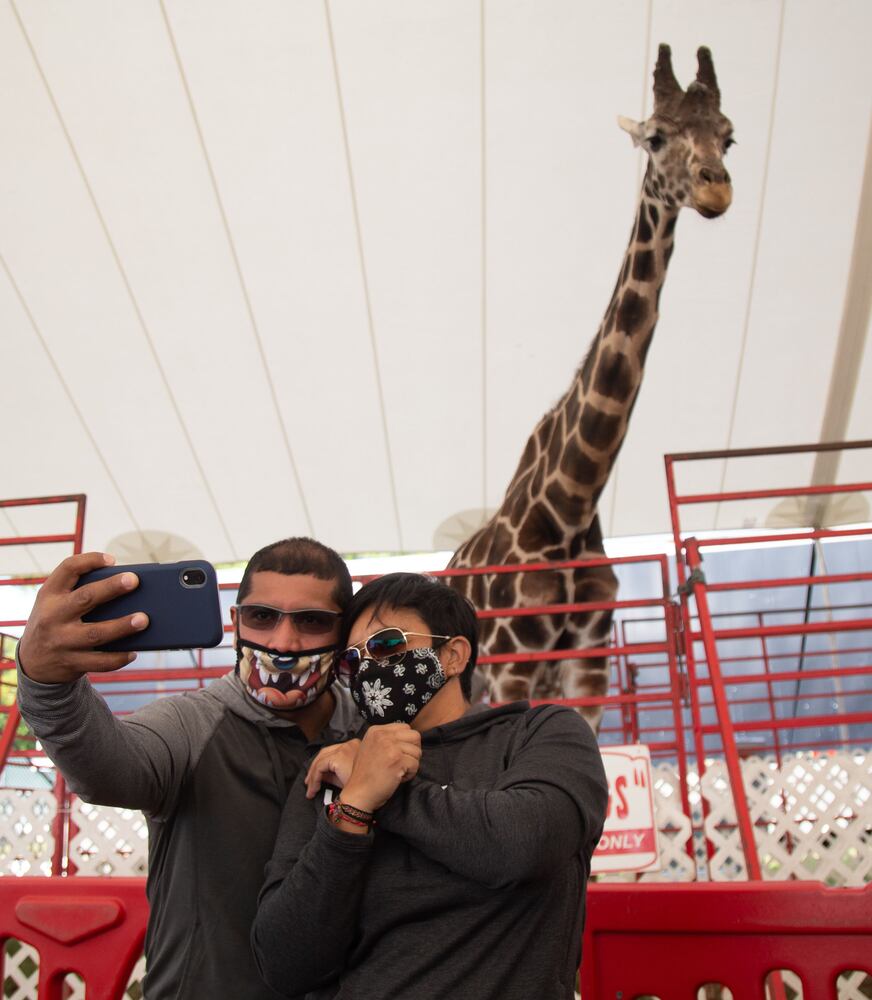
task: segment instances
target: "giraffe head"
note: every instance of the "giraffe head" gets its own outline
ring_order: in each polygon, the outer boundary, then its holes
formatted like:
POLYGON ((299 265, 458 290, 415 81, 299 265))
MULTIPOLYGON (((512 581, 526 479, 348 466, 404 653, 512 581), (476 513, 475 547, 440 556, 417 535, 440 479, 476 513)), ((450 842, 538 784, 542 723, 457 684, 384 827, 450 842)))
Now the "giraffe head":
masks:
POLYGON ((619 125, 631 135, 635 145, 643 147, 648 153, 649 161, 644 187, 646 196, 662 203, 670 210, 690 206, 707 218, 717 217, 727 210, 732 200, 732 188, 729 174, 723 164, 723 158, 733 141, 733 125, 720 111, 720 95, 710 51, 704 47, 698 48, 698 75, 685 91, 680 87, 672 71, 670 47, 661 43, 654 73, 654 111, 645 122, 637 122, 620 116, 619 125))

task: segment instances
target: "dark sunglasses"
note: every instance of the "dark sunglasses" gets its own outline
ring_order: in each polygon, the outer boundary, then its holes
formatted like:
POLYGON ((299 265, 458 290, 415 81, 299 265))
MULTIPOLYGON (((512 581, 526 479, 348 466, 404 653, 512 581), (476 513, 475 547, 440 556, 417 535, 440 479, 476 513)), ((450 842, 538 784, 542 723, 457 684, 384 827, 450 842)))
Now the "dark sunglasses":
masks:
POLYGON ((362 642, 345 650, 338 659, 337 666, 341 676, 352 677, 357 671, 364 656, 376 660, 390 662, 394 659, 399 659, 407 650, 409 636, 430 638, 441 641, 433 647, 438 648, 452 636, 412 632, 407 632, 395 627, 389 627, 375 633, 362 642))
POLYGON ((306 609, 286 611, 259 604, 243 604, 236 606, 241 625, 253 631, 267 631, 275 629, 285 617, 290 619, 298 633, 302 635, 313 636, 326 634, 336 627, 341 613, 322 609, 306 609))

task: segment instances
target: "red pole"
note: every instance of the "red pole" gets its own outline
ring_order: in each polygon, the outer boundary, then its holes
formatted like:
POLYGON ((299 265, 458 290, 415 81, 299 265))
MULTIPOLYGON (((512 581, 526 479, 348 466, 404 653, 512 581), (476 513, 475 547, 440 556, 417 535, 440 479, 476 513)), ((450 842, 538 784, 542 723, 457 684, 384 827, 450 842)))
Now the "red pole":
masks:
POLYGON ((54 847, 51 864, 51 876, 60 876, 65 874, 63 861, 66 853, 65 836, 67 829, 67 821, 69 814, 69 799, 64 778, 61 773, 57 770, 54 791, 56 802, 56 813, 52 825, 52 833, 54 841, 54 847))
POLYGON ((687 755, 685 744, 681 697, 681 678, 679 673, 676 647, 677 630, 680 619, 680 609, 670 602, 664 607, 666 621, 667 637, 667 650, 674 732, 675 732, 677 762, 679 771, 682 807, 691 825, 691 835, 686 845, 688 854, 695 863, 695 853, 692 828, 693 819, 688 790, 687 771, 687 755))
POLYGON ((84 523, 86 507, 86 495, 82 494, 76 498, 77 504, 75 531, 75 535, 73 545, 73 554, 78 554, 82 553, 83 543, 84 523))
POLYGON ((14 740, 20 720, 20 714, 17 702, 14 702, 8 709, 6 713, 6 724, 0 737, 0 769, 6 766, 8 756, 14 740))
MULTIPOLYGON (((676 668, 680 662, 681 648, 679 626, 683 629, 683 652, 690 702, 692 730, 699 782, 701 811, 704 821, 709 812, 707 801, 702 794, 702 781, 705 771, 705 751, 699 701, 699 691, 696 673, 689 606, 689 593, 687 586, 680 526, 680 503, 677 496, 674 463, 676 456, 664 455, 668 500, 675 553, 675 562, 680 606, 675 624, 676 668)), ((687 814, 693 824, 689 802, 685 771, 683 785, 683 801, 687 800, 687 814)), ((711 860, 713 849, 707 838, 705 840, 707 859, 711 860)), ((691 857, 695 857, 692 834, 687 847, 691 857)))
POLYGON ((684 542, 692 577, 702 639, 706 653, 712 692, 717 714, 722 741, 749 878, 756 881, 762 878, 754 839, 753 828, 747 804, 734 733, 713 631, 704 580, 700 568, 701 561, 695 538, 689 538, 684 542))

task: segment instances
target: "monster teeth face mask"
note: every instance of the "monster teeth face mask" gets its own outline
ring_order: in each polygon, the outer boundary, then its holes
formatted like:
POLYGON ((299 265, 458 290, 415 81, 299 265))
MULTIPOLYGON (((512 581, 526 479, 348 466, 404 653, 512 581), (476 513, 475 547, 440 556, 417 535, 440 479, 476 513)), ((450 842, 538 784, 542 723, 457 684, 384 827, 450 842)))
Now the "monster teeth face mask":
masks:
POLYGON ((396 722, 410 722, 447 681, 436 650, 432 648, 417 648, 407 651, 399 660, 377 660, 363 656, 356 672, 349 681, 349 688, 358 710, 370 724, 378 725, 396 722))
POLYGON ((333 668, 335 653, 335 645, 292 653, 282 652, 237 637, 237 668, 241 679, 248 693, 260 703, 273 710, 298 709, 315 701, 334 680, 333 668), (290 696, 297 691, 303 692, 303 700, 290 696))

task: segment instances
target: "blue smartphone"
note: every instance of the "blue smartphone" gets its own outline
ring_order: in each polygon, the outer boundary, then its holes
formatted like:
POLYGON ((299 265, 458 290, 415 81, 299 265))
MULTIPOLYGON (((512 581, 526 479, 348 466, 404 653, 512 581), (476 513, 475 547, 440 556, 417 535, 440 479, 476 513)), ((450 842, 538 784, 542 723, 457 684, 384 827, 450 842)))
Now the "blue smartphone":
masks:
POLYGON ((97 606, 81 618, 86 622, 106 621, 141 611, 148 614, 150 623, 145 630, 95 648, 107 651, 142 651, 212 647, 217 646, 224 635, 216 573, 212 564, 202 560, 190 560, 176 563, 109 566, 80 576, 77 587, 127 571, 135 573, 140 580, 138 588, 97 606))

